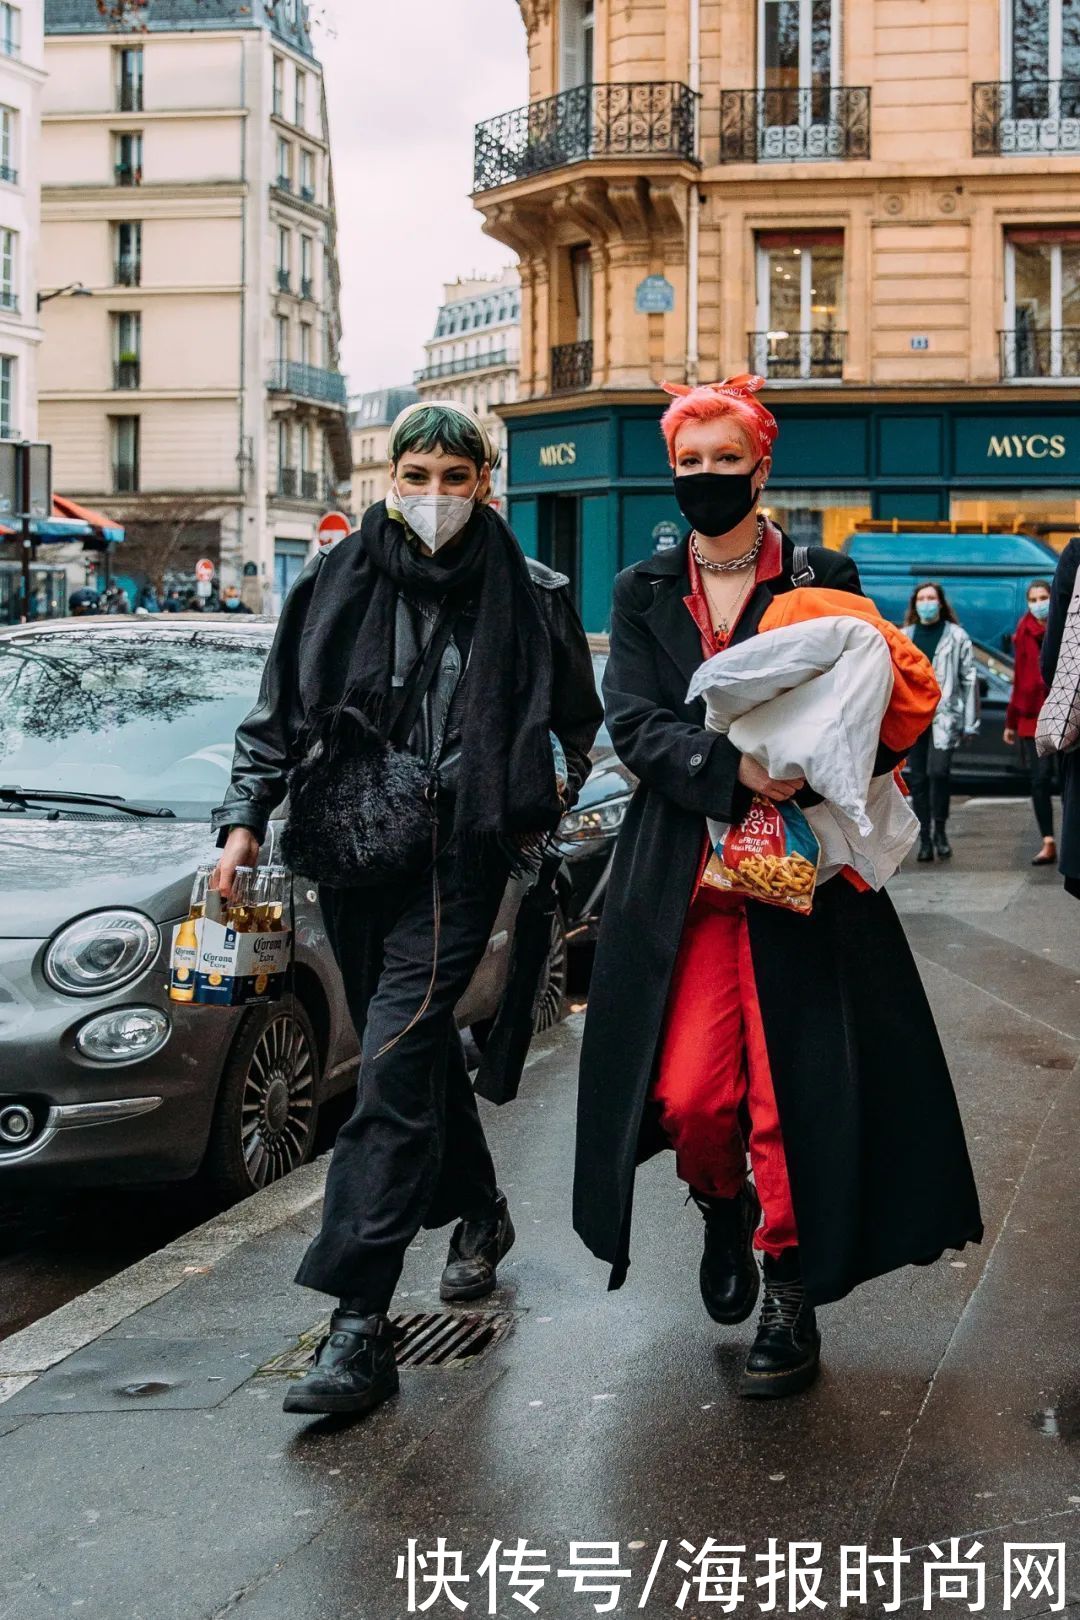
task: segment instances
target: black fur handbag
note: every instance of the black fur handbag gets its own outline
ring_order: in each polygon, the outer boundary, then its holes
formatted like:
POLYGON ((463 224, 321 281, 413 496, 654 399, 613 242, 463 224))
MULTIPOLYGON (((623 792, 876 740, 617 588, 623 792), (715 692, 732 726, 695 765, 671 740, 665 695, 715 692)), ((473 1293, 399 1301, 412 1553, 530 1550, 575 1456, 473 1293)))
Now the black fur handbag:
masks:
POLYGON ((282 841, 283 858, 295 873, 329 887, 351 888, 375 885, 420 872, 434 860, 437 841, 437 775, 434 763, 429 765, 396 744, 409 736, 453 628, 449 615, 435 630, 415 669, 395 698, 386 737, 359 710, 344 703, 320 715, 304 734, 301 757, 288 778, 289 811, 282 841))

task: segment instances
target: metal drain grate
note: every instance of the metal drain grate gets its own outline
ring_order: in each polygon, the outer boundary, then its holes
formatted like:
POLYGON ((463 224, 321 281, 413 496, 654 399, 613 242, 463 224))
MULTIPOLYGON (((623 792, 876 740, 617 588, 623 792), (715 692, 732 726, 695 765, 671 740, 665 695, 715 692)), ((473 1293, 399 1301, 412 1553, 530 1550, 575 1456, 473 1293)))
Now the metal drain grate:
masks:
MULTIPOLYGON (((450 1367, 468 1365, 482 1356, 509 1333, 514 1323, 514 1314, 505 1312, 476 1312, 439 1311, 397 1313, 390 1316, 395 1336, 398 1368, 421 1367, 450 1367)), ((317 1344, 329 1330, 329 1319, 325 1319, 299 1338, 296 1345, 259 1368, 258 1376, 301 1376, 309 1366, 317 1344)))

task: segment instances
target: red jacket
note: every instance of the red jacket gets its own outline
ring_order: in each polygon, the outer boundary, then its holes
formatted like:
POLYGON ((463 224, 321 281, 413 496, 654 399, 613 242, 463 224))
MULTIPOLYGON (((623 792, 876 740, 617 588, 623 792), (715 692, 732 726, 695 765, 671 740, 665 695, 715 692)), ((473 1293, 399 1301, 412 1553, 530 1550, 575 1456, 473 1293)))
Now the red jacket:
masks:
POLYGON ((1047 695, 1040 668, 1040 654, 1046 626, 1027 610, 1018 623, 1014 636, 1014 680, 1006 715, 1006 728, 1013 730, 1021 737, 1034 737, 1039 712, 1047 695))

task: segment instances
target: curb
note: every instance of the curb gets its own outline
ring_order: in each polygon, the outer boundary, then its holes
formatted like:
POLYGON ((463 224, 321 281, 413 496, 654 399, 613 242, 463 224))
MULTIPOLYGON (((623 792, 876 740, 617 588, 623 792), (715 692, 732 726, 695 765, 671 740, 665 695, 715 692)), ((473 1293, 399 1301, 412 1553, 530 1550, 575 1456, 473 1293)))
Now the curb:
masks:
POLYGON ((203 1273, 246 1242, 280 1227, 321 1200, 329 1161, 329 1153, 181 1236, 176 1240, 0 1342, 0 1405, 51 1367, 91 1343, 145 1307, 182 1285, 190 1276, 203 1273))

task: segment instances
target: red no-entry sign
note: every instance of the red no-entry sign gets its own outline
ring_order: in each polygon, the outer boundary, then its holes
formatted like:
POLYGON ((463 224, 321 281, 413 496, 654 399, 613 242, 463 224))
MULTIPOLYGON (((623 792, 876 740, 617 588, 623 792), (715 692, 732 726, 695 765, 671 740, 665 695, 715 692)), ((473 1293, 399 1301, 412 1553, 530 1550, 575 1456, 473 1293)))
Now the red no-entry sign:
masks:
POLYGON ((337 510, 324 515, 319 522, 316 533, 317 543, 321 549, 326 549, 343 539, 352 531, 352 525, 346 515, 337 510))
POLYGON ((196 563, 195 570, 195 576, 197 581, 209 582, 213 579, 215 570, 213 561, 211 559, 203 558, 196 563))

